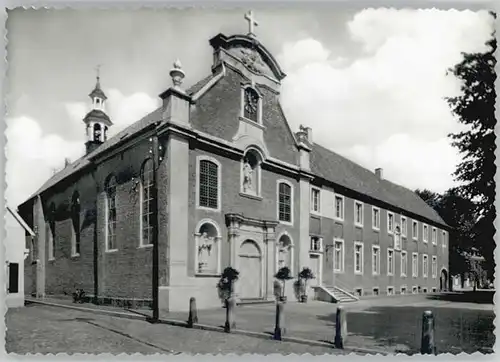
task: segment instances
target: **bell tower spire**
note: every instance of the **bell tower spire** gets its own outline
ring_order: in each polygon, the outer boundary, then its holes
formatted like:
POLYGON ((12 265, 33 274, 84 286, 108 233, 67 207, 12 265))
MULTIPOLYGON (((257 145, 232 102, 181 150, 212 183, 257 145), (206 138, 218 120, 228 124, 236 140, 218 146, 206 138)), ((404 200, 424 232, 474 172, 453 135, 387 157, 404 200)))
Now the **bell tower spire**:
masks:
POLYGON ((94 88, 89 95, 91 99, 91 111, 84 117, 83 121, 86 125, 86 137, 87 135, 86 150, 87 155, 107 140, 107 132, 109 127, 112 126, 112 122, 105 112, 105 104, 107 97, 101 88, 100 79, 100 70, 101 64, 95 67, 96 73, 96 83, 94 88))

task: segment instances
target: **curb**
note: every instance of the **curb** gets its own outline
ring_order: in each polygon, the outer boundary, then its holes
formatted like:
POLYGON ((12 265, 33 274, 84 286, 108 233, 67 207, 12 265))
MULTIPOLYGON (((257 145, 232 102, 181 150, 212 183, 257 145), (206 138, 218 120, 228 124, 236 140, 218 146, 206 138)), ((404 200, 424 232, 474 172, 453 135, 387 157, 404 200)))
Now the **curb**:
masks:
MULTIPOLYGON (((48 306, 70 309, 79 311, 128 319, 148 321, 148 317, 144 315, 100 309, 96 309, 50 302, 35 299, 25 298, 26 302, 48 306)), ((327 347, 336 350, 355 353, 390 355, 389 352, 382 350, 358 347, 346 347, 340 350, 335 348, 332 343, 306 339, 297 337, 283 336, 281 341, 287 342, 322 347, 327 347)), ((273 340, 272 335, 267 333, 238 329, 234 329, 229 333, 233 334, 242 335, 269 340, 273 340)), ((225 333, 224 328, 216 326, 196 323, 191 329, 195 329, 225 333)), ((186 321, 160 318, 157 323, 181 327, 188 328, 186 321)))

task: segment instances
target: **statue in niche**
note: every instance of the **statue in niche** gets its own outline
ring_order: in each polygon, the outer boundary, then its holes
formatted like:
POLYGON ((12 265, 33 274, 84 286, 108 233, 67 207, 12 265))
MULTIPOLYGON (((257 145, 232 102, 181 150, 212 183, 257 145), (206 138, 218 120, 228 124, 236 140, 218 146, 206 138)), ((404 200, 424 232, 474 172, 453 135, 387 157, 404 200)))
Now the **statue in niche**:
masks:
POLYGON ((214 270, 214 265, 212 265, 213 254, 214 238, 208 236, 207 232, 203 232, 199 239, 198 250, 198 272, 202 273, 205 272, 214 270))
POLYGON ((279 269, 286 266, 289 267, 288 263, 289 255, 289 247, 282 241, 281 240, 279 244, 278 255, 278 269, 279 269))
POLYGON ((244 192, 252 192, 253 188, 253 171, 252 167, 249 162, 248 158, 246 158, 244 162, 243 169, 243 188, 244 192))

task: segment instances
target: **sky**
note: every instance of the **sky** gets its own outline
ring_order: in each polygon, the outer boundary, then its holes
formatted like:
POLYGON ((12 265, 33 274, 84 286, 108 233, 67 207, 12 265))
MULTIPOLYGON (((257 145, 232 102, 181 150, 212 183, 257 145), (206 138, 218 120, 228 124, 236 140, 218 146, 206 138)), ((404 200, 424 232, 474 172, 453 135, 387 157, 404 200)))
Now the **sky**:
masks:
MULTIPOLYGON (((463 129, 443 98, 459 94, 460 82, 445 71, 462 60, 462 52, 483 52, 493 30, 493 20, 486 11, 366 9, 265 8, 254 10, 259 25, 255 31, 259 40, 276 58, 287 75, 282 82, 281 101, 292 130, 296 131, 301 123, 312 128, 314 141, 370 169, 383 168, 385 178, 412 189, 421 188, 442 192, 455 184, 452 174, 461 158, 446 135, 463 129)), ((227 35, 248 33, 248 26, 243 17, 247 9, 166 9, 133 10, 51 10, 17 9, 8 13, 7 137, 6 194, 7 204, 15 208, 41 186, 54 171, 63 168, 65 158, 75 160, 84 154, 85 128, 82 120, 90 105, 88 95, 95 85, 96 66, 100 64, 101 85, 108 97, 107 112, 114 123, 111 135, 137 120, 160 105, 159 94, 171 86, 169 72, 175 59, 180 59, 186 75, 186 88, 209 74, 213 56, 208 40, 221 32, 227 35)))

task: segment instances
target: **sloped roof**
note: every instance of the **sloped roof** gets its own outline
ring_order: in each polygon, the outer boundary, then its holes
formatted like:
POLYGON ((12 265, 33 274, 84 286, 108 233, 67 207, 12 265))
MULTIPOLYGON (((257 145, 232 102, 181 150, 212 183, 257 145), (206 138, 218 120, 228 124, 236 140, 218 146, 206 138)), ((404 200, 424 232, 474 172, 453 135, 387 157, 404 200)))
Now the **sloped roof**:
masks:
MULTIPOLYGON (((130 138, 153 123, 161 120, 162 114, 162 106, 161 106, 144 117, 113 136, 90 153, 81 157, 49 178, 37 191, 28 198, 28 200, 43 192, 75 173, 91 164, 90 159, 101 153, 130 138)), ((209 75, 189 88, 186 92, 187 94, 191 95, 197 92, 212 79, 213 75, 209 75)))
MULTIPOLYGON (((396 207, 421 216, 439 224, 446 225, 437 212, 426 204, 416 193, 406 188, 383 179, 381 180, 371 171, 340 155, 318 144, 314 144, 311 153, 311 169, 312 173, 333 183, 396 207)), ((90 165, 90 159, 103 152, 132 137, 153 123, 161 120, 162 114, 162 106, 155 110, 112 137, 93 151, 77 160, 54 175, 43 184, 30 199, 50 188, 71 175, 90 165)), ((212 79, 214 75, 209 75, 193 85, 185 93, 192 95, 200 90, 212 79)))
POLYGON ((314 144, 312 148, 311 157, 311 169, 312 173, 324 179, 356 192, 360 193, 415 214, 419 215, 439 224, 446 225, 446 224, 436 211, 429 206, 413 191, 384 179, 380 179, 371 171, 340 155, 318 144, 314 144))

